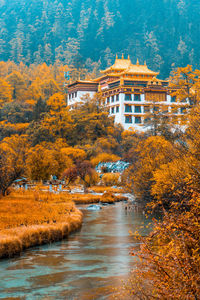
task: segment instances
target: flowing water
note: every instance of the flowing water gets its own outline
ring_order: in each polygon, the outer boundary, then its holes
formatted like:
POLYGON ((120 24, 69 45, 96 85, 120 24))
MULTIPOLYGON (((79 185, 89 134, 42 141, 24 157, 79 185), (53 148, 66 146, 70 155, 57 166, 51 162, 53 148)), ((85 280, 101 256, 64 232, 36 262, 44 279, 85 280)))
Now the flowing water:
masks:
POLYGON ((8 260, 4 260, 0 262, 0 299, 70 299, 68 300, 110 299, 115 287, 122 285, 122 279, 126 278, 133 267, 134 269, 135 258, 130 255, 131 248, 137 244, 129 234, 130 230, 134 232, 144 223, 148 223, 148 221, 142 213, 137 213, 133 211, 125 211, 123 202, 116 204, 103 207, 101 211, 88 211, 83 208, 84 218, 82 229, 78 232, 70 236, 67 240, 49 245, 37 247, 28 250, 19 257, 8 260))

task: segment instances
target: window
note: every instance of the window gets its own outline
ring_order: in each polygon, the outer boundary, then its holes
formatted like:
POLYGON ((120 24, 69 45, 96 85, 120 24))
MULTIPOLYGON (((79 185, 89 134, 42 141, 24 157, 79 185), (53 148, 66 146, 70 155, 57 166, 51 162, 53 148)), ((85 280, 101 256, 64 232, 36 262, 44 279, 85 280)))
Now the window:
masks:
POLYGON ((135 113, 141 113, 141 106, 135 106, 135 113))
POLYGON ((131 94, 125 94, 125 101, 131 101, 132 99, 131 98, 131 94))
POLYGON ((71 94, 69 94, 69 101, 71 98, 71 94))
POLYGON ((77 97, 77 92, 75 92, 75 97, 77 97))
POLYGON ((176 102, 176 96, 171 96, 171 102, 176 102))
POLYGON ((74 93, 72 93, 72 98, 74 98, 74 93))
POLYGON ((119 101, 119 94, 117 94, 116 97, 116 101, 119 101))
POLYGON ((111 108, 111 112, 113 115, 114 111, 114 107, 111 108))
POLYGON ((116 113, 119 113, 119 106, 116 106, 116 113))
POLYGON ((114 102, 114 96, 112 96, 111 99, 112 102, 114 102))
POLYGON ((141 99, 140 94, 134 94, 134 101, 141 101, 141 99))
POLYGON ((107 104, 109 104, 110 100, 109 96, 108 98, 107 96, 107 104))
POLYGON ((125 112, 132 112, 132 106, 130 105, 125 105, 125 112))
POLYGON ((141 124, 141 117, 135 117, 135 124, 141 124))
POLYGON ((132 116, 125 116, 125 123, 132 123, 132 116))

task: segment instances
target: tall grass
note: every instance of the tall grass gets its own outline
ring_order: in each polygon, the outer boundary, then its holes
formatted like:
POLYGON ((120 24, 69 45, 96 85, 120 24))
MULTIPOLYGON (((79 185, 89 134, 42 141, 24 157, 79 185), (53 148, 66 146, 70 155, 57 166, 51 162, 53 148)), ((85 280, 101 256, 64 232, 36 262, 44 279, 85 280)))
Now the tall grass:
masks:
POLYGON ((20 253, 25 249, 34 246, 52 242, 60 240, 68 236, 72 232, 81 227, 82 221, 82 213, 75 207, 74 203, 67 199, 66 195, 54 195, 46 193, 39 193, 35 194, 34 192, 17 193, 15 192, 8 196, 0 199, 0 258, 12 257, 12 256, 20 253))

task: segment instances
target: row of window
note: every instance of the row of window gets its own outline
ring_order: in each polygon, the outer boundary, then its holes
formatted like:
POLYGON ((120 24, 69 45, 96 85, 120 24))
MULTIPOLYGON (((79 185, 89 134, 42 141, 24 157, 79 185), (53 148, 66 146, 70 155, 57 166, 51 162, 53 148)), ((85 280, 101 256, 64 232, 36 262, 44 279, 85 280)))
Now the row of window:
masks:
POLYGON ((112 103, 116 101, 117 103, 119 100, 119 94, 115 95, 114 95, 110 97, 106 97, 108 98, 106 100, 107 104, 112 103))
MULTIPOLYGON (((142 106, 136 105, 138 106, 127 105, 126 103, 125 108, 125 113, 146 113, 150 112, 150 106, 144 106, 142 112, 142 106)), ((170 112, 174 114, 183 114, 187 113, 187 109, 186 107, 183 107, 179 108, 171 108, 170 112)), ((119 106, 112 106, 114 107, 110 107, 110 112, 111 114, 118 113, 119 111, 119 106)), ((162 113, 165 114, 169 112, 169 111, 168 107, 165 107, 165 110, 162 110, 162 113)), ((159 107, 153 107, 153 112, 157 112, 159 111, 159 107)))
POLYGON ((129 105, 125 105, 125 112, 133 112, 133 108, 134 110, 134 112, 137 113, 141 113, 142 111, 141 106, 135 106, 129 105))
POLYGON ((77 92, 75 92, 68 95, 69 96, 69 100, 77 97, 77 92))
MULTIPOLYGON (((141 101, 141 94, 125 94, 124 99, 126 101, 141 101)), ((114 95, 106 98, 106 102, 107 104, 112 103, 116 101, 119 101, 119 94, 115 95, 114 95)), ((172 98, 171 96, 171 101, 172 103, 176 102, 176 98, 174 95, 172 98)))
MULTIPOLYGON (((141 101, 141 94, 125 94, 125 99, 124 97, 125 101, 141 101)), ((176 98, 174 95, 172 98, 171 96, 171 101, 172 103, 176 102, 176 98)))
POLYGON ((126 116, 125 117, 125 123, 128 124, 132 124, 134 120, 135 125, 136 124, 141 124, 142 122, 142 121, 141 117, 126 116))
MULTIPOLYGON (((142 124, 143 122, 142 123, 142 118, 138 116, 137 117, 129 115, 125 116, 125 123, 128 124, 133 124, 131 123, 138 124, 142 124)), ((173 122, 175 124, 185 124, 187 121, 185 119, 181 119, 181 117, 177 118, 173 117, 174 118, 170 118, 171 122, 173 122)), ((144 123, 148 123, 151 119, 152 118, 145 118, 143 119, 144 123)))
POLYGON ((118 113, 119 113, 119 106, 114 107, 114 106, 110 108, 110 112, 111 114, 118 113))
POLYGON ((125 101, 133 101, 131 100, 136 101, 141 101, 141 95, 139 94, 132 94, 134 95, 130 94, 125 94, 125 101))
MULTIPOLYGON (((138 113, 142 113, 142 106, 136 106, 125 104, 125 112, 131 113, 132 112, 138 113)), ((170 113, 171 111, 174 114, 183 114, 187 112, 187 111, 186 107, 176 108, 178 107, 171 107, 170 113)), ((150 106, 144 106, 144 113, 150 112, 150 106)), ((155 106, 152 108, 153 112, 157 112, 161 109, 157 106, 155 106)), ((168 113, 169 111, 168 107, 165 107, 163 112, 163 110, 162 109, 162 113, 168 113)))

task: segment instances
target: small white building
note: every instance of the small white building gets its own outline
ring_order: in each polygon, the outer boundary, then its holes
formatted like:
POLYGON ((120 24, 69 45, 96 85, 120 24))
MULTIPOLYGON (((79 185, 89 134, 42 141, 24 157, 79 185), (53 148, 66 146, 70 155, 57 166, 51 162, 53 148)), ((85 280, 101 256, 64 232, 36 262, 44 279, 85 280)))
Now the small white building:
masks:
POLYGON ((168 85, 168 81, 164 80, 160 80, 155 77, 160 73, 149 70, 146 64, 140 65, 138 59, 136 64, 132 64, 130 58, 125 59, 123 55, 120 59, 116 56, 115 62, 112 66, 101 72, 102 76, 90 81, 77 81, 68 85, 68 104, 72 109, 75 103, 79 103, 84 95, 89 94, 92 98, 97 92, 101 97, 104 104, 108 109, 110 116, 114 116, 115 123, 119 123, 126 129, 132 128, 139 131, 143 131, 148 127, 146 126, 149 117, 152 112, 160 112, 170 117, 173 117, 174 123, 179 124, 182 122, 183 116, 187 111, 188 103, 187 101, 181 102, 177 102, 175 97, 171 96, 173 92, 168 85))

